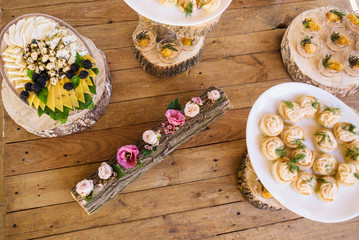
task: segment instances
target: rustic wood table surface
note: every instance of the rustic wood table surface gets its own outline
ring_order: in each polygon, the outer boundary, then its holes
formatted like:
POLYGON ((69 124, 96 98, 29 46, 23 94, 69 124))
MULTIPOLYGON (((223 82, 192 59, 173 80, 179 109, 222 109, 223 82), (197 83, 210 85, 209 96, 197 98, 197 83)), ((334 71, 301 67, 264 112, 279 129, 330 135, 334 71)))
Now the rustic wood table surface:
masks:
MULTIPOLYGON (((245 150, 245 129, 247 116, 253 103, 260 94, 270 87, 280 83, 291 81, 283 66, 280 53, 280 41, 288 25, 296 15, 311 8, 322 6, 326 1, 294 0, 234 0, 212 33, 206 37, 204 51, 199 63, 190 70, 176 77, 165 79, 152 76, 142 70, 133 55, 131 35, 138 23, 138 15, 121 0, 75 0, 71 1, 57 0, 2 0, 1 13, 2 27, 21 14, 37 12, 49 14, 62 19, 72 25, 83 35, 93 40, 98 47, 103 50, 107 57, 113 83, 113 93, 111 102, 104 116, 89 130, 79 134, 51 139, 40 138, 27 132, 13 122, 6 112, 2 109, 2 158, 0 208, 2 212, 0 232, 5 239, 210 239, 321 239, 355 239, 358 235, 359 218, 336 224, 322 224, 305 219, 287 210, 273 212, 256 209, 243 198, 237 187, 236 174, 241 156, 245 150), (121 194, 93 215, 88 216, 69 194, 73 186, 98 168, 100 162, 110 159, 121 145, 134 143, 141 135, 143 131, 151 128, 161 120, 169 102, 178 96, 183 103, 213 84, 220 87, 226 92, 234 108, 205 130, 188 141, 161 163, 148 171, 131 185, 121 194)), ((342 100, 359 111, 358 93, 342 100)), ((349 0, 338 1, 349 6, 349 0)))

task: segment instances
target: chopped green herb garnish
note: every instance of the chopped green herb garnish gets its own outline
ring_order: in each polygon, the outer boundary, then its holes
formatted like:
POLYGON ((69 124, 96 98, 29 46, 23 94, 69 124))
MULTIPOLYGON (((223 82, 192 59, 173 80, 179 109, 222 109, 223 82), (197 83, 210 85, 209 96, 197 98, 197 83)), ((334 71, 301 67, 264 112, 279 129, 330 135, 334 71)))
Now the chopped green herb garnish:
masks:
POLYGON ((322 62, 324 68, 328 68, 331 64, 332 66, 332 63, 330 61, 332 57, 332 54, 327 54, 324 58, 322 62))
POLYGON ((354 175, 358 180, 359 178, 359 174, 358 173, 354 173, 354 175))
POLYGON ((284 104, 286 104, 286 106, 292 109, 294 106, 292 102, 290 101, 283 101, 284 104))
POLYGON ((293 162, 289 161, 288 163, 287 161, 288 168, 289 166, 289 171, 295 174, 296 173, 300 171, 300 167, 293 162))
POLYGON ((317 181, 321 183, 328 183, 328 181, 326 181, 326 180, 322 178, 318 178, 317 181))
POLYGON ((136 38, 137 42, 139 42, 144 39, 146 39, 150 40, 150 38, 147 33, 149 32, 147 31, 141 31, 141 32, 137 34, 136 38))
POLYGON ((304 22, 302 22, 305 28, 308 28, 308 25, 310 21, 313 21, 311 19, 307 18, 302 21, 304 22))
POLYGON ((306 154, 302 153, 298 153, 300 154, 296 154, 290 161, 294 162, 292 163, 297 163, 298 161, 303 160, 306 156, 306 154))
POLYGON ((359 64, 359 57, 357 56, 355 56, 349 55, 348 60, 348 62, 351 68, 355 67, 354 66, 359 64))
POLYGON ((279 149, 276 149, 276 153, 279 158, 281 158, 285 156, 286 156, 286 150, 281 148, 277 148, 279 149))
POLYGON ((295 139, 295 140, 290 142, 291 144, 295 144, 299 146, 297 147, 302 149, 306 146, 303 144, 304 139, 295 139))
POLYGON ((352 150, 348 148, 346 148, 346 152, 345 156, 353 160, 357 161, 357 159, 359 156, 359 148, 354 148, 354 150, 352 150))
POLYGON ((318 110, 319 108, 320 103, 319 103, 317 99, 314 100, 316 101, 312 103, 312 105, 314 108, 318 110))
POLYGON ((191 2, 189 2, 184 9, 185 13, 186 13, 186 17, 191 16, 193 12, 193 3, 191 2))
POLYGON ((329 111, 335 114, 341 109, 337 108, 325 106, 325 111, 329 111))
POLYGON ((323 137, 319 140, 318 144, 320 144, 326 139, 324 138, 328 138, 329 143, 333 144, 331 143, 333 143, 331 139, 326 132, 322 131, 316 133, 313 135, 318 136, 319 136, 323 137))
POLYGON ((336 32, 332 33, 331 37, 331 41, 334 42, 340 38, 340 33, 339 32, 336 32))
POLYGON ((356 126, 350 123, 349 126, 349 130, 348 131, 354 134, 357 134, 356 130, 355 132, 356 126))
POLYGON ((337 15, 342 20, 346 15, 344 11, 340 11, 336 9, 332 9, 334 10, 330 10, 330 12, 337 15))
POLYGON ((313 36, 307 36, 301 40, 300 44, 302 45, 300 46, 304 46, 306 44, 311 44, 318 45, 311 40, 316 36, 311 35, 313 36))
POLYGON ((164 45, 160 48, 163 50, 167 48, 167 49, 175 51, 179 51, 173 46, 173 43, 169 43, 164 45))

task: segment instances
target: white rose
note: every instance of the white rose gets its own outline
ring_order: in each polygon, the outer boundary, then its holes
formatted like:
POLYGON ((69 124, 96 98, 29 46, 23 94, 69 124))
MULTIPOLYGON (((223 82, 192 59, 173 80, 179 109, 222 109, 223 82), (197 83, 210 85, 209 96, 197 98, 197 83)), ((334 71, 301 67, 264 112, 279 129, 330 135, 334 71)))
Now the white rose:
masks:
POLYGON ((198 105, 197 104, 188 102, 185 107, 185 108, 184 112, 186 116, 190 117, 194 117, 199 113, 200 109, 198 105))
POLYGON ((112 176, 113 171, 112 167, 105 162, 104 161, 98 169, 98 175, 100 179, 106 180, 112 176))
POLYGON ((143 141, 148 144, 154 146, 158 145, 159 141, 157 134, 152 130, 148 130, 144 132, 142 136, 143 141))
POLYGON ((220 97, 220 93, 216 90, 212 90, 212 91, 207 93, 208 97, 208 99, 212 100, 213 102, 219 99, 220 97))
POLYGON ((93 181, 91 180, 84 179, 76 185, 76 192, 83 197, 86 196, 88 196, 93 190, 93 181))

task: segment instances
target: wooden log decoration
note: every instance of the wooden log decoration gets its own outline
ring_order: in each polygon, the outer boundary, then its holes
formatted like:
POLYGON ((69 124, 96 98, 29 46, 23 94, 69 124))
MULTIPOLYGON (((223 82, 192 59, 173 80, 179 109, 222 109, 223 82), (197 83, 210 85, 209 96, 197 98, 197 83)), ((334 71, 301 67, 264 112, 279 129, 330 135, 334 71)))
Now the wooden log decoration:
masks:
POLYGON ((109 69, 107 65, 106 58, 102 51, 98 49, 92 41, 84 37, 93 54, 93 56, 96 61, 96 67, 101 70, 97 76, 97 86, 96 90, 97 94, 93 100, 94 104, 94 108, 84 110, 77 114, 69 116, 67 121, 64 125, 59 121, 55 121, 45 114, 39 117, 37 111, 31 108, 14 95, 4 82, 2 84, 2 101, 5 108, 10 117, 19 125, 29 132, 42 137, 55 137, 67 135, 82 131, 93 125, 104 113, 110 101, 112 89, 112 86, 109 69))
MULTIPOLYGON (((357 77, 353 77, 347 74, 343 69, 341 73, 334 77, 326 77, 321 74, 318 67, 320 61, 324 54, 330 51, 326 43, 330 30, 323 26, 322 30, 318 34, 323 43, 323 48, 321 51, 311 58, 305 58, 298 53, 297 46, 301 38, 301 32, 302 16, 308 12, 307 11, 300 14, 295 18, 287 29, 282 39, 281 46, 281 54, 284 65, 292 79, 301 82, 308 83, 321 88, 329 92, 338 97, 344 97, 352 94, 359 90, 359 82, 357 77)), ((355 41, 352 42, 350 46, 338 53, 345 60, 350 52, 355 50, 355 41)), ((318 11, 323 16, 325 16, 325 7, 311 10, 308 11, 318 11)))
POLYGON ((240 164, 238 175, 238 186, 242 194, 251 204, 257 208, 265 210, 272 210, 276 211, 278 210, 285 209, 278 201, 273 198, 270 194, 264 187, 259 180, 251 164, 247 150, 243 155, 240 164))
POLYGON ((166 113, 167 120, 164 121, 151 130, 144 132, 143 139, 139 140, 136 145, 127 145, 120 148, 116 157, 105 163, 102 164, 98 171, 92 174, 86 179, 80 182, 72 189, 71 194, 89 215, 95 212, 120 193, 125 188, 134 181, 142 174, 149 169, 164 160, 166 156, 194 135, 205 128, 231 108, 230 103, 225 93, 221 90, 212 86, 204 92, 200 97, 193 98, 187 103, 185 108, 181 108, 178 101, 178 98, 171 103, 166 113), (133 167, 128 167, 132 160, 133 167))

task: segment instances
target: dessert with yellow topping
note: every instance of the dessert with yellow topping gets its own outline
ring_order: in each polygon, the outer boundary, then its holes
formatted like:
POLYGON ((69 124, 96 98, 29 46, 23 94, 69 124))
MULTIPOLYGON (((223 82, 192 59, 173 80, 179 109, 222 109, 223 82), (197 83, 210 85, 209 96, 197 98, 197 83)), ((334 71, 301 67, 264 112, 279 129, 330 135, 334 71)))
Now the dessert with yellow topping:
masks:
POLYGON ((313 17, 306 17, 308 18, 304 18, 302 22, 304 29, 308 30, 306 31, 316 32, 320 31, 322 28, 322 27, 318 20, 313 17))
POLYGON ((332 77, 336 74, 342 71, 343 66, 334 56, 333 58, 333 54, 326 54, 321 60, 319 64, 319 69, 320 71, 323 75, 328 77, 332 77))
POLYGON ((355 76, 359 76, 359 52, 357 51, 353 51, 355 52, 351 52, 347 58, 347 60, 345 63, 345 68, 344 68, 347 73, 348 74, 355 77, 355 76))
POLYGON ((354 34, 359 34, 359 11, 356 11, 347 15, 347 26, 350 31, 354 34))
POLYGON ((344 48, 348 47, 352 42, 352 38, 348 32, 342 27, 339 27, 335 28, 330 32, 328 36, 327 43, 328 47, 333 51, 340 51, 344 48))
POLYGON ((152 49, 155 45, 156 39, 156 35, 155 31, 148 29, 140 27, 139 27, 134 31, 133 36, 133 41, 139 50, 144 51, 148 51, 152 49))
POLYGON ((164 62, 168 63, 172 63, 176 60, 180 53, 182 49, 182 44, 177 40, 172 40, 164 39, 160 41, 157 48, 159 55, 160 59, 164 62))
POLYGON ((341 9, 333 8, 329 8, 326 12, 326 19, 325 23, 327 27, 332 28, 336 27, 344 21, 344 18, 347 14, 345 10, 341 9))
POLYGON ((181 43, 182 43, 183 49, 183 50, 187 51, 185 50, 192 50, 197 44, 199 40, 199 38, 197 37, 192 37, 180 36, 178 37, 181 43))
POLYGON ((297 47, 298 52, 304 57, 308 57, 306 58, 312 57, 317 53, 319 52, 322 47, 322 43, 319 37, 313 34, 314 35, 306 35, 303 37, 301 39, 297 47))

